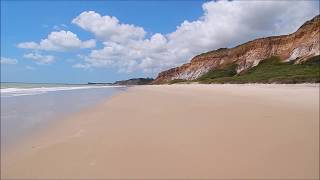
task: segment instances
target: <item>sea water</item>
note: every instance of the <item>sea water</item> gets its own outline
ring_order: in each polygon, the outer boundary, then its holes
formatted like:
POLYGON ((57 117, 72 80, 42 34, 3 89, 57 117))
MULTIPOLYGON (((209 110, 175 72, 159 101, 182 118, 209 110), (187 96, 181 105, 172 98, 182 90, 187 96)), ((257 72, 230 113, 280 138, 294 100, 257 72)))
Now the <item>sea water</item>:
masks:
POLYGON ((9 146, 19 141, 23 141, 24 138, 40 129, 49 125, 51 121, 56 121, 73 113, 80 111, 108 98, 118 92, 125 91, 127 87, 121 86, 101 86, 70 84, 41 84, 19 83, 1 83, 1 147, 9 146))

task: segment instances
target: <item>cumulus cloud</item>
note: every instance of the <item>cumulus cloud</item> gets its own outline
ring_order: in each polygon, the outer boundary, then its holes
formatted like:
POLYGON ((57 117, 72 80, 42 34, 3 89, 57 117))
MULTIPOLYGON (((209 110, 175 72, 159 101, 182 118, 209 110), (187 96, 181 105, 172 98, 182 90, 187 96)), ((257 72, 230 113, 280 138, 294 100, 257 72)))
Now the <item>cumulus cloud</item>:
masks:
POLYGON ((1 57, 0 62, 0 64, 13 65, 18 63, 18 61, 16 59, 12 58, 1 57))
POLYGON ((66 31, 62 30, 60 31, 55 31, 50 33, 46 39, 43 39, 38 43, 31 41, 32 42, 27 42, 19 43, 18 46, 20 48, 37 50, 56 51, 66 51, 70 50, 88 48, 92 48, 96 46, 96 41, 92 39, 85 41, 81 41, 78 37, 77 35, 70 31, 66 31))
POLYGON ((113 67, 118 68, 122 72, 130 72, 138 70, 142 70, 146 73, 149 73, 157 71, 161 68, 165 68, 174 64, 173 59, 177 59, 184 53, 179 53, 175 54, 168 49, 167 43, 167 39, 163 35, 159 34, 155 34, 149 39, 142 40, 138 41, 131 41, 124 44, 112 42, 104 42, 104 48, 96 50, 92 50, 88 56, 82 56, 83 61, 84 62, 73 67, 81 68, 100 67, 113 67))
POLYGON ((55 57, 51 55, 43 55, 37 52, 33 52, 35 53, 29 53, 24 55, 23 57, 29 59, 33 60, 34 61, 38 64, 40 65, 44 65, 53 63, 55 61, 55 57))
POLYGON ((107 67, 112 66, 117 67, 122 71, 127 71, 142 70, 145 72, 154 72, 189 61, 191 57, 197 54, 222 47, 231 47, 244 42, 258 37, 291 33, 296 30, 298 26, 318 13, 316 6, 317 2, 307 1, 298 1, 294 3, 290 1, 256 1, 252 2, 248 1, 219 1, 204 3, 202 7, 204 12, 203 16, 197 20, 192 22, 186 21, 180 24, 174 32, 165 35, 157 33, 148 39, 144 38, 145 34, 143 28, 132 25, 125 24, 121 24, 117 18, 108 16, 104 16, 92 11, 82 13, 71 22, 93 33, 101 40, 103 41, 105 46, 101 49, 91 51, 89 55, 85 57, 83 63, 74 66, 79 68, 102 67, 107 67))
POLYGON ((307 20, 312 18, 319 13, 315 1, 295 1, 293 4, 292 1, 219 1, 215 2, 208 2, 203 4, 204 15, 196 21, 185 21, 179 26, 175 32, 169 34, 168 37, 170 39, 169 46, 177 50, 186 49, 192 53, 198 53, 223 47, 232 47, 241 43, 260 37, 292 33, 307 20), (192 42, 192 47, 187 42, 192 42))
POLYGON ((142 27, 138 27, 130 24, 121 24, 117 18, 116 17, 108 16, 102 16, 99 14, 93 11, 87 11, 83 12, 78 16, 74 19, 71 22, 79 26, 84 29, 93 33, 99 38, 103 39, 105 41, 120 42, 124 43, 128 41, 129 40, 136 40, 143 39, 146 33, 142 27))
POLYGON ((138 26, 120 23, 116 17, 104 16, 92 11, 84 12, 71 21, 82 28, 95 34, 97 38, 103 42, 104 48, 93 50, 87 56, 83 57, 83 61, 74 66, 80 68, 103 67, 116 67, 121 71, 129 72, 134 71, 155 72, 187 62, 194 56, 203 52, 216 49, 223 47, 231 47, 259 37, 292 33, 307 20, 312 18, 319 13, 318 7, 320 2, 316 1, 284 1, 212 1, 203 4, 203 15, 198 19, 194 21, 184 21, 178 26, 175 31, 167 34, 155 34, 149 38, 145 38, 146 33, 143 28, 138 26))

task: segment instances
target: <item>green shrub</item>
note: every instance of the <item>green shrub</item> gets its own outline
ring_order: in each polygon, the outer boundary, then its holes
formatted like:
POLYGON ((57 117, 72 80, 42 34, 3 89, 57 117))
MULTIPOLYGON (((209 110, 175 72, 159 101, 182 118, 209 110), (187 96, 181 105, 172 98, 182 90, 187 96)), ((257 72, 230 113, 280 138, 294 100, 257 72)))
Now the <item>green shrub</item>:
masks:
POLYGON ((198 81, 203 82, 203 83, 210 82, 211 79, 213 79, 225 77, 230 77, 236 75, 236 65, 231 65, 229 66, 228 66, 222 69, 210 70, 210 71, 199 78, 198 77, 198 81))
POLYGON ((224 69, 210 71, 206 74, 200 77, 198 80, 201 83, 304 83, 309 82, 311 83, 320 82, 320 56, 316 56, 309 59, 305 62, 301 64, 294 64, 294 61, 288 62, 281 62, 278 57, 271 57, 262 61, 256 66, 239 75, 235 75, 235 68, 233 65, 232 69, 230 66, 224 69))
POLYGON ((173 84, 180 83, 187 82, 187 80, 181 79, 176 79, 169 81, 168 85, 169 84, 173 84))

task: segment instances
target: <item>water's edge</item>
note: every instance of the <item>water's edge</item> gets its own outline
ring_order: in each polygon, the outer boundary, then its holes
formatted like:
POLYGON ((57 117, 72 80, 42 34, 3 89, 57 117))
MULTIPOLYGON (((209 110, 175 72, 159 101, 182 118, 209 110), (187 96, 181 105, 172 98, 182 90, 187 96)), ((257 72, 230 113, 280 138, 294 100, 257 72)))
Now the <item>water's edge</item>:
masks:
POLYGON ((98 103, 106 100, 112 96, 127 89, 126 87, 109 87, 111 86, 103 87, 83 87, 77 88, 73 87, 31 88, 21 89, 17 88, 17 90, 1 89, 6 91, 1 91, 1 150, 10 148, 32 134, 49 126, 53 122, 63 119, 65 117, 91 107, 98 103))

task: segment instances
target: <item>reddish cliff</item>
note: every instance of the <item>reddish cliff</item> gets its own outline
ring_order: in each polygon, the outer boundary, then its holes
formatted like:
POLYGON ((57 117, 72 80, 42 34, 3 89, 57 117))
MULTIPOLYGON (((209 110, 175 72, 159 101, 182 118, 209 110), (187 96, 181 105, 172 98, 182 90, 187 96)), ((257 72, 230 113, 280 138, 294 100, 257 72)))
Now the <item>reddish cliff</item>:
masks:
POLYGON ((283 61, 297 60, 296 62, 302 62, 310 57, 320 54, 319 44, 320 42, 320 17, 319 15, 311 20, 306 22, 294 33, 287 35, 268 37, 254 40, 230 49, 224 48, 201 54, 193 58, 190 63, 183 64, 182 66, 167 70, 160 73, 153 83, 156 84, 165 83, 172 80, 177 79, 193 80, 198 78, 210 70, 218 69, 231 64, 237 64, 237 73, 240 73, 257 65, 260 61, 273 56, 279 56, 283 61))

